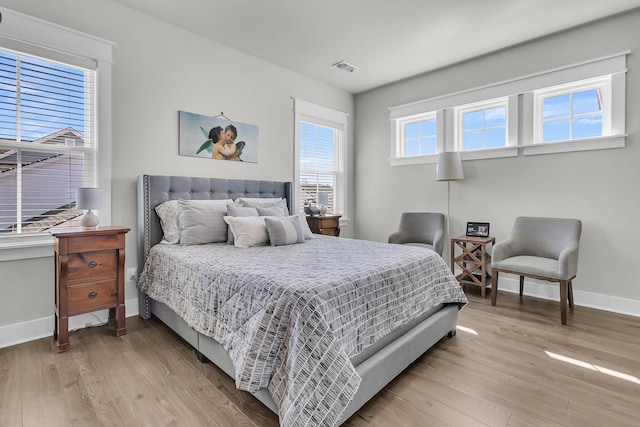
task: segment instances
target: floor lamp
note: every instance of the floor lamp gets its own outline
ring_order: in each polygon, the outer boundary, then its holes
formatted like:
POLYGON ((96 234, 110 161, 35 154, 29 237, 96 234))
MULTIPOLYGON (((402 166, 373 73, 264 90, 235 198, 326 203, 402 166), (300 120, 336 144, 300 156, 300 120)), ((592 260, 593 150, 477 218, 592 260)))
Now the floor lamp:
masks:
POLYGON ((438 156, 436 171, 436 181, 447 181, 447 199, 448 203, 447 208, 447 239, 450 239, 450 182, 455 181, 464 180, 464 174, 461 162, 460 153, 458 152, 441 152, 438 156))

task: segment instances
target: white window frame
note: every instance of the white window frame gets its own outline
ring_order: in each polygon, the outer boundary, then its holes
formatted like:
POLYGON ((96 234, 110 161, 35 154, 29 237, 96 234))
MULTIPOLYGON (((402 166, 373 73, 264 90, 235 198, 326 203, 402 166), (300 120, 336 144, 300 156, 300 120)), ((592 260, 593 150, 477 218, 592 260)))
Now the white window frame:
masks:
MULTIPOLYGON (((0 47, 51 60, 89 68, 87 64, 96 70, 96 92, 95 141, 97 153, 97 185, 103 189, 103 207, 100 211, 101 224, 107 225, 111 223, 111 141, 112 137, 111 124, 111 72, 113 43, 102 39, 0 7, 3 22, 0 26, 0 47)), ((45 257, 53 255, 53 239, 47 232, 30 235, 14 235, 0 237, 0 261, 45 257)))
MULTIPOLYGON (((455 127, 454 144, 454 151, 459 151, 463 160, 484 158, 505 157, 505 149, 513 149, 517 147, 518 126, 517 101, 517 96, 509 96, 505 97, 497 98, 456 107, 453 110, 455 127), (505 110, 505 145, 498 147, 486 147, 470 150, 464 150, 464 127, 463 118, 465 113, 490 109, 504 106, 505 110)), ((514 154, 514 150, 510 150, 510 154, 514 154)))
POLYGON ((402 157, 400 147, 401 141, 398 130, 399 123, 407 117, 435 111, 437 115, 437 125, 443 137, 438 146, 439 151, 460 151, 462 160, 504 157, 516 157, 521 150, 523 155, 530 155, 589 150, 619 148, 624 147, 626 143, 625 122, 626 87, 626 57, 630 51, 618 53, 487 85, 480 87, 389 108, 391 125, 390 165, 395 166, 424 163, 436 163, 437 156, 402 157), (535 120, 534 116, 535 92, 548 88, 608 76, 610 80, 611 109, 609 134, 601 137, 557 142, 537 143, 534 137, 535 120), (462 151, 456 138, 457 127, 455 110, 469 104, 482 102, 501 97, 509 97, 508 127, 508 143, 506 147, 467 151, 462 151))
MULTIPOLYGON (((418 156, 433 155, 437 154, 438 131, 437 120, 437 116, 436 111, 424 114, 406 118, 399 120, 398 126, 400 134, 398 137, 401 142, 400 146, 401 152, 399 153, 401 157, 413 157, 418 156), (432 120, 436 122, 436 132, 434 136, 436 140, 436 153, 421 153, 417 155, 406 155, 406 148, 407 138, 405 130, 407 125, 417 123, 419 124, 424 121, 430 121, 432 120)), ((422 133, 420 130, 418 138, 418 144, 420 145, 422 138, 422 133)))
POLYGON ((295 161, 294 182, 294 190, 292 206, 296 207, 300 205, 299 195, 300 193, 300 122, 302 121, 333 128, 341 132, 342 140, 340 146, 341 153, 336 153, 341 163, 337 167, 336 184, 337 196, 334 200, 334 213, 341 214, 340 223, 341 226, 346 226, 349 221, 349 215, 347 202, 348 198, 347 171, 348 121, 349 114, 333 109, 296 98, 294 104, 295 135, 294 148, 295 161))

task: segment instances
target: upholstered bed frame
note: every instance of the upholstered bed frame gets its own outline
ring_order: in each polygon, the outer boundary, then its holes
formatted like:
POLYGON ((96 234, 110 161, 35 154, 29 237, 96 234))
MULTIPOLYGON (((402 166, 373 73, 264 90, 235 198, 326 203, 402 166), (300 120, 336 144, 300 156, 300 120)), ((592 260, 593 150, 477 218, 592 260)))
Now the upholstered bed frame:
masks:
MULTIPOLYGON (((292 201, 292 184, 288 182, 148 175, 141 175, 138 180, 138 233, 139 265, 141 270, 151 247, 161 241, 163 235, 159 219, 154 208, 164 201, 176 199, 234 199, 238 197, 285 198, 290 210, 292 201)), ((454 304, 439 307, 417 321, 383 339, 374 349, 368 349, 365 355, 360 355, 352 360, 362 380, 357 393, 343 414, 340 423, 344 422, 394 378, 444 336, 455 336, 459 307, 454 304)), ((219 343, 211 338, 197 332, 165 305, 151 299, 145 293, 139 293, 139 312, 141 317, 148 319, 153 315, 157 317, 196 349, 200 360, 209 359, 234 379, 234 369, 230 356, 219 343)), ((253 395, 277 414, 278 409, 267 389, 263 389, 253 395)))

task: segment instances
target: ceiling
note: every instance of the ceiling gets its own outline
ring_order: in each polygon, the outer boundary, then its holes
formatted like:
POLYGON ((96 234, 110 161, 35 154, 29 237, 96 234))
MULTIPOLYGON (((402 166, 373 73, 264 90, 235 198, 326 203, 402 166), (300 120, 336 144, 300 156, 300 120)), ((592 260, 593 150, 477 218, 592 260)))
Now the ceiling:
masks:
POLYGON ((112 0, 119 3, 240 51, 355 94, 403 79, 593 21, 640 7, 640 0, 360 0, 112 0), (351 73, 336 69, 330 65, 342 60, 359 67, 358 71, 351 73))

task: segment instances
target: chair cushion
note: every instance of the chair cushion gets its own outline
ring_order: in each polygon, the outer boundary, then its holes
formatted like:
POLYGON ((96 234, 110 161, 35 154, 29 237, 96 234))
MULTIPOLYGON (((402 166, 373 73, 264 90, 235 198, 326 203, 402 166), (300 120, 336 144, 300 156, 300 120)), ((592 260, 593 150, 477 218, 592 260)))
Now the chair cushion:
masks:
POLYGON ((491 267, 520 273, 523 275, 531 275, 542 276, 560 280, 568 280, 568 277, 562 277, 559 273, 559 264, 558 260, 548 258, 523 255, 521 256, 516 256, 493 262, 491 267))

